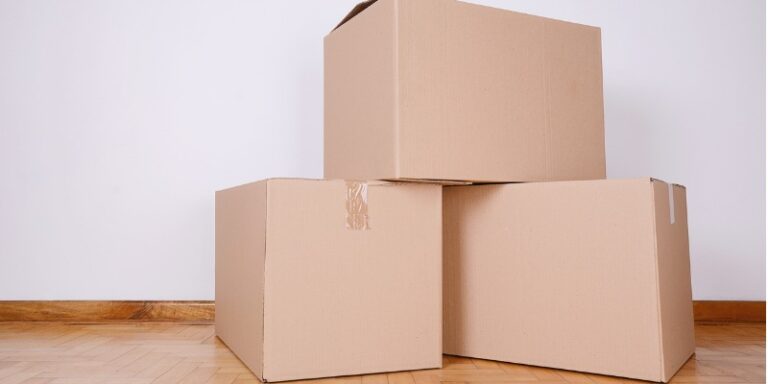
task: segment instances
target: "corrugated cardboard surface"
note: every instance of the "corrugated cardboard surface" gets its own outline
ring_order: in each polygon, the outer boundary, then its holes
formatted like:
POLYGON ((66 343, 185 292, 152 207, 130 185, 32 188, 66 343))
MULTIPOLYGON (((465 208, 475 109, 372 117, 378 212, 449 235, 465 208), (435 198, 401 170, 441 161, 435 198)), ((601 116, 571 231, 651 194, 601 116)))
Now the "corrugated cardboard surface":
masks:
MULTIPOLYGON (((657 381, 667 380, 693 351, 691 305, 684 189, 675 189, 677 223, 662 229, 668 237, 659 236, 658 253, 665 261, 657 262, 656 220, 665 208, 655 197, 656 181, 637 179, 445 187, 444 194, 444 353, 657 381)), ((665 219, 669 222, 668 204, 665 219)))
POLYGON ((661 317, 661 330, 663 346, 663 379, 668 382, 690 356, 695 347, 693 328, 693 313, 691 305, 692 294, 690 280, 690 267, 687 218, 686 191, 684 187, 659 181, 654 181, 653 188, 655 205, 657 257, 659 280, 659 290, 661 317), (671 221, 669 188, 673 192, 674 225, 671 221))
POLYGON ((216 193, 215 222, 215 250, 216 254, 215 267, 215 294, 216 303, 215 326, 217 336, 258 376, 262 377, 264 273, 266 215, 267 211, 266 200, 267 183, 263 181, 221 191, 216 193))
MULTIPOLYGON (((369 182, 367 192, 368 229, 347 229, 345 203, 348 187, 344 181, 270 180, 266 184, 266 252, 264 271, 263 380, 276 381, 440 367, 441 363, 442 193, 438 185, 369 182)), ((260 330, 240 328, 235 333, 244 337, 260 330)), ((251 309, 241 306, 254 304, 245 299, 237 310, 245 313, 251 309)), ((256 269, 245 274, 259 282, 256 269)), ((217 259, 230 260, 230 254, 217 254, 217 259)), ((251 234, 258 237, 260 228, 252 227, 251 234)), ((229 276, 217 275, 217 284, 229 276)), ((221 334, 228 334, 228 329, 216 330, 221 334)), ((240 350, 232 348, 239 357, 240 350)))
POLYGON ((605 178, 605 167, 600 29, 596 28, 450 0, 378 0, 325 37, 325 176, 332 178, 428 179, 482 181, 525 181, 605 178))
POLYGON ((356 180, 375 179, 390 179, 397 174, 397 131, 392 128, 396 126, 396 49, 394 16, 395 12, 395 3, 391 1, 378 1, 363 12, 339 27, 338 32, 325 39, 324 69, 325 73, 324 92, 325 107, 324 120, 324 157, 326 178, 343 178, 356 180), (332 176, 328 169, 344 169, 344 177, 332 176), (352 61, 349 55, 355 53, 352 61))

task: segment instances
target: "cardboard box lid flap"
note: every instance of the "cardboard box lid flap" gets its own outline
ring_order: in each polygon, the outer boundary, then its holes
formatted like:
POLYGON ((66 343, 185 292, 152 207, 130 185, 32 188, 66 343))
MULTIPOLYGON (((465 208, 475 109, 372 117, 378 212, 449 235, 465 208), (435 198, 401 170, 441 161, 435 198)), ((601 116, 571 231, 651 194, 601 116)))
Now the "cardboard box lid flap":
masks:
POLYGON ((333 29, 332 31, 337 29, 344 24, 366 9, 378 0, 367 0, 357 4, 333 29))

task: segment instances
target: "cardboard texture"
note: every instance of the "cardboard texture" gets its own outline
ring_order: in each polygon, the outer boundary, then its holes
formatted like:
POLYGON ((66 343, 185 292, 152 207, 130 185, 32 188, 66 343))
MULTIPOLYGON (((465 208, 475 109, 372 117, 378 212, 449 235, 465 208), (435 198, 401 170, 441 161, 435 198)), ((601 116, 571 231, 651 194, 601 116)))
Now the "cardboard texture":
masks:
POLYGON ((646 178, 631 180, 605 180, 445 187, 444 195, 444 352, 450 354, 655 381, 667 382, 694 352, 694 343, 685 188, 646 178))
POLYGON ((440 367, 442 356, 441 328, 442 216, 442 191, 438 185, 376 182, 368 183, 350 183, 337 181, 272 179, 216 192, 216 332, 220 339, 264 382, 440 367))
POLYGON ((600 28, 587 26, 450 0, 379 0, 367 2, 356 8, 325 39, 325 177, 351 179, 407 179, 490 182, 596 179, 605 178, 601 45, 600 28))

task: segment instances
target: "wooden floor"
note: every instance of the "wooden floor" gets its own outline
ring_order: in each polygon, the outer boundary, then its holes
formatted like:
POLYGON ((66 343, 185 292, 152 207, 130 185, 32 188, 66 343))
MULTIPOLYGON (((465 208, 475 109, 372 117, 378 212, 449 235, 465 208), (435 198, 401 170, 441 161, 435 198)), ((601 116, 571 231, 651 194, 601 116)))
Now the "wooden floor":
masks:
MULTIPOLYGON (((213 325, 189 325, 174 323, 144 323, 78 324, 68 323, 0 322, 0 383, 254 383, 258 382, 215 336, 213 325)), ((697 347, 696 354, 673 379, 673 383, 765 383, 765 324, 696 325, 697 347)), ((633 381, 601 376, 480 360, 445 356, 444 369, 306 381, 304 383, 382 383, 399 384, 422 383, 568 383, 624 383, 633 381)))

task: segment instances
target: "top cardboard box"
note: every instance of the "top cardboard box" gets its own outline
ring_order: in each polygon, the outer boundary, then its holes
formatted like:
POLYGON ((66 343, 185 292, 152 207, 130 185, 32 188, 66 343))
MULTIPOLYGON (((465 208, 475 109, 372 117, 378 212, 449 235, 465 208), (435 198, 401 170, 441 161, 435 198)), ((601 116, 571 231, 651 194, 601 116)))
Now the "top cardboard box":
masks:
POLYGON ((400 179, 499 182, 588 179, 605 178, 605 162, 600 28, 593 27, 450 0, 378 0, 359 4, 325 39, 325 177, 351 179, 400 179))

